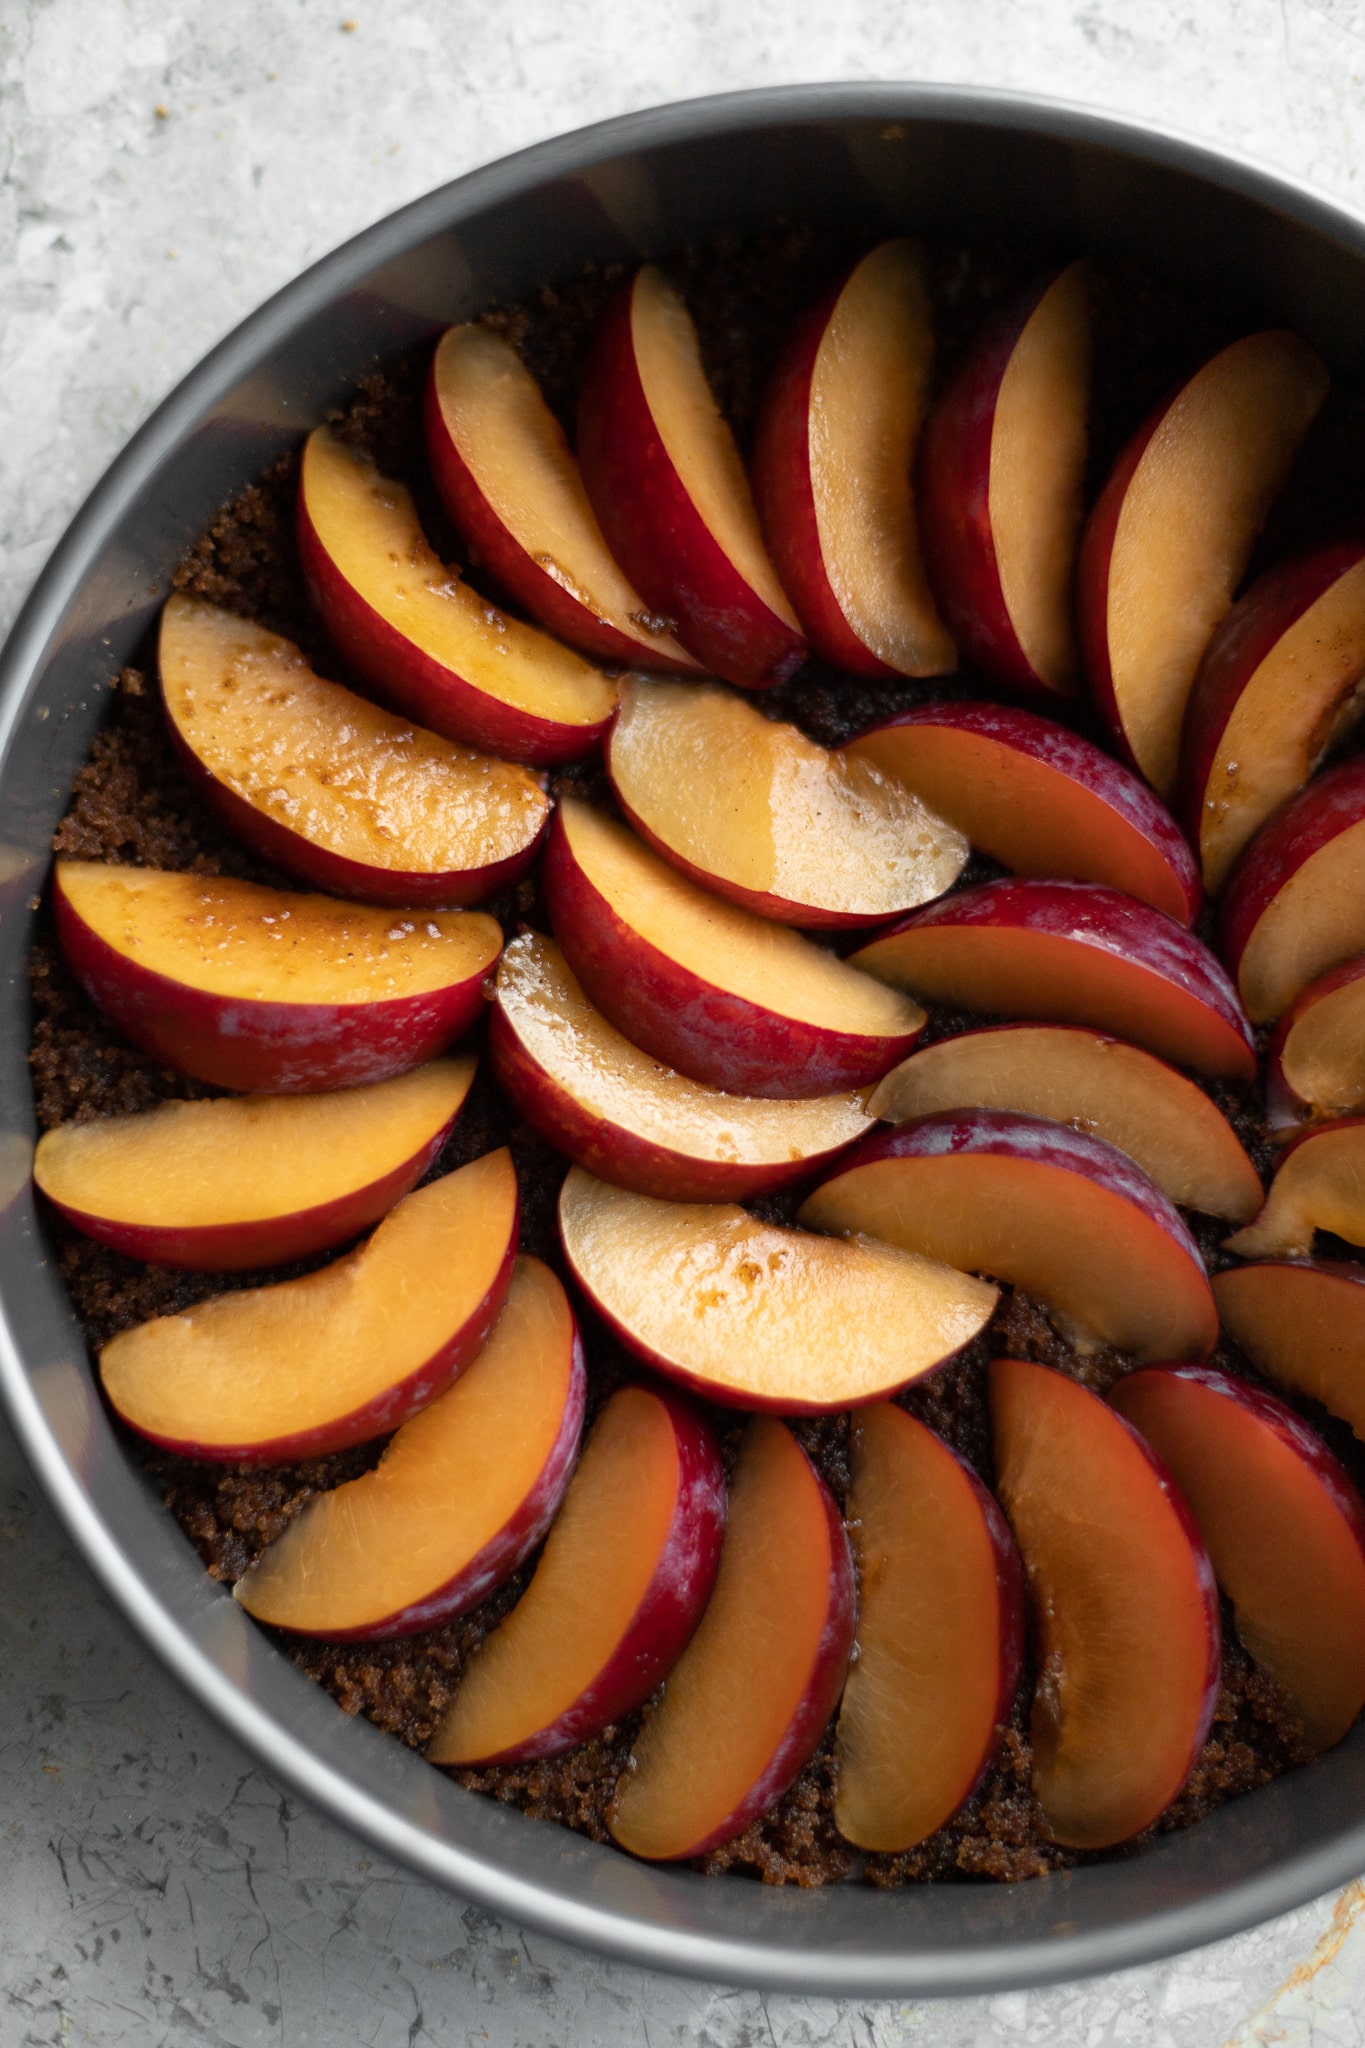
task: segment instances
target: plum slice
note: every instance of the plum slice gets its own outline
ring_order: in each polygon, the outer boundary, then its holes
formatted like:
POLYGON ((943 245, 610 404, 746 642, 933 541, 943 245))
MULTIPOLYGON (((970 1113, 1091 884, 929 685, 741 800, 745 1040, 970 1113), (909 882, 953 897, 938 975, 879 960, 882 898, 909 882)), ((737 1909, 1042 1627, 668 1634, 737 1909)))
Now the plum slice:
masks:
POLYGON ((773 560, 817 653, 838 670, 877 677, 938 674, 956 668, 956 647, 938 615, 921 558, 913 462, 926 400, 933 349, 930 306, 920 256, 912 243, 897 238, 875 246, 798 324, 778 365, 764 403, 754 445, 753 484, 758 513, 773 560))
POLYGON ((426 391, 426 443, 433 474, 450 516, 492 574, 542 625, 591 657, 618 665, 697 673, 698 665, 651 614, 607 548, 566 436, 531 373, 509 341, 494 328, 478 320, 448 329, 435 351, 426 391))
POLYGON ((993 316, 936 403, 923 439, 922 480, 925 544, 933 585, 959 643, 984 674, 1013 689, 1071 692, 1079 679, 1079 655, 1073 621, 1073 592, 1088 434, 1090 320, 1083 265, 1075 262, 1035 283, 993 316))
POLYGON ((522 1562, 546 1532, 572 1474, 582 1425, 586 1377, 582 1350, 564 1289, 549 1269, 534 1259, 521 1258, 490 1338, 457 1383, 399 1429, 374 1471, 314 1497, 233 1589, 236 1598, 256 1619, 296 1633, 338 1640, 368 1640, 424 1631, 481 1602, 522 1562))
POLYGON ((879 923, 938 897, 957 879, 969 855, 966 838, 895 777, 866 759, 826 751, 793 726, 766 718, 751 702, 717 689, 628 677, 608 743, 607 766, 616 795, 630 823, 655 850, 698 883, 764 916, 810 928, 879 923))
POLYGON ((869 1137, 805 1201, 797 1220, 812 1228, 873 1238, 967 1272, 981 1272, 1024 1289, 1085 1346, 1099 1341, 1141 1358, 1206 1358, 1217 1341, 1217 1317, 1203 1262, 1194 1241, 1169 1201, 1129 1157, 1097 1137, 1039 1117, 993 1109, 938 1113, 869 1137))
POLYGON ((1302 992, 1281 1019, 1268 1050, 1265 1089, 1266 1121, 1273 1133, 1282 1134, 1310 1120, 1352 1115, 1365 1107, 1365 955, 1350 960, 1317 979, 1302 992))
POLYGON ((253 1096, 166 1103, 144 1112, 68 1124, 44 1133, 35 1151, 35 1184, 75 1227, 127 1256, 190 1269, 232 1270, 279 1264, 334 1247, 375 1223, 416 1185, 445 1142, 474 1076, 475 1060, 436 1061, 384 1083, 304 1096, 253 1096))
POLYGON ((702 890, 659 858, 614 821, 573 798, 563 799, 552 827, 542 876, 551 920, 566 960, 589 998, 634 1045, 687 1076, 737 1094, 783 1098, 820 1096, 875 1081, 909 1050, 925 1021, 919 1006, 799 935, 702 890))
POLYGON ((630 1769, 618 1781, 607 1822, 617 1843, 643 1859, 669 1860, 698 1855, 739 1833, 782 1795, 815 1749, 840 1695, 853 1645, 855 1594, 848 1544, 837 1507, 788 1427, 775 1417, 756 1417, 748 1427, 732 1483, 729 1515, 714 1592, 696 1634, 665 1682, 662 1700, 648 1716, 637 1739, 630 1769))
POLYGON ((901 1124, 939 1111, 992 1108, 1041 1116, 1095 1135, 1128 1154, 1174 1203, 1244 1224, 1262 1204, 1261 1179, 1226 1118, 1200 1087, 1162 1060, 1117 1038, 1077 1026, 1016 1024, 963 1032, 912 1054, 880 1082, 867 1103, 870 1114, 901 1124))
POLYGON ((501 756, 546 766, 576 758, 598 741, 614 709, 615 687, 608 674, 548 634, 505 614, 438 559, 427 542, 410 495, 400 483, 380 477, 363 456, 320 427, 306 443, 300 481, 298 524, 300 559, 309 590, 331 638, 359 676, 397 708, 434 732, 501 756))
POLYGON ((749 486, 733 437, 707 382, 696 330, 681 296, 655 266, 645 264, 608 307, 591 346, 579 390, 578 451, 585 487, 609 547, 653 610, 704 668, 727 680, 758 689, 784 681, 805 661, 807 649, 799 622, 766 552, 749 486))
POLYGON ((514 880, 533 858, 550 813, 549 799, 530 770, 457 746, 314 674, 294 644, 221 610, 177 595, 164 608, 159 639, 159 669, 170 732, 195 785, 243 842, 306 882, 335 893, 388 905, 449 907, 469 903, 514 880))
POLYGON ((135 1046, 180 1071, 223 1088, 252 1092, 309 1092, 383 1080, 420 1064, 444 1050, 480 1014, 482 983, 501 952, 501 928, 478 911, 400 911, 277 890, 232 878, 59 859, 55 869, 54 910, 58 940, 75 977, 135 1046))
POLYGON ((464 1671, 457 1694, 426 1750, 429 1761, 445 1765, 536 1759, 571 1749, 641 1703, 673 1666, 693 1634, 714 1585, 725 1521, 727 1490, 712 1435, 691 1405, 671 1392, 628 1385, 611 1395, 594 1424, 530 1585, 510 1614, 487 1636, 464 1671))
POLYGON ((1344 1262, 1276 1259, 1229 1269, 1213 1277, 1212 1284, 1223 1328, 1260 1372, 1285 1390, 1314 1399, 1350 1425, 1356 1435, 1365 1441, 1365 1267, 1344 1262))
POLYGON ((1110 1032, 1205 1074, 1247 1082, 1256 1068, 1251 1030, 1226 973, 1202 941, 1160 912, 1101 884, 1059 881, 1005 880, 968 887, 907 917, 848 956, 851 964, 925 1000, 1003 1015, 1088 1026, 1110 1032))
POLYGON ((718 1402, 791 1413, 829 1411, 877 1399, 946 1362, 987 1324, 998 1292, 983 1281, 892 1245, 839 1239, 763 1222, 735 1205, 671 1203, 613 1187, 574 1167, 563 1184, 559 1211, 561 1236, 570 1271, 599 1314, 633 1354, 718 1402))
POLYGON ((1310 1128, 1292 1141, 1281 1154, 1263 1206, 1254 1220, 1227 1240, 1224 1248, 1242 1257, 1261 1259, 1308 1253, 1317 1230, 1329 1231, 1353 1244, 1365 1244, 1365 1116, 1337 1120, 1310 1128))
POLYGON ((518 1200, 510 1154, 502 1148, 406 1196, 355 1251, 306 1276, 212 1297, 187 1310, 154 1318, 114 1336, 100 1354, 100 1378, 115 1410, 139 1435, 189 1456, 225 1462, 276 1463, 322 1455, 391 1431, 433 1401, 478 1353, 507 1293, 517 1241, 518 1200))
POLYGON ((1217 1370, 1195 1367, 1157 1367, 1134 1372, 1116 1384, 1109 1399, 1162 1458, 1192 1510, 1219 1581, 1232 1601, 1238 1634, 1253 1659, 1273 1678, 1302 1720, 1306 1741, 1317 1751, 1339 1742, 1365 1704, 1365 1506, 1342 1465, 1308 1426, 1281 1400, 1217 1370))
POLYGON ((1212 1567, 1192 1515, 1161 1461, 1139 1434, 1100 1397, 1051 1367, 1015 1359, 996 1359, 990 1367, 990 1397, 997 1470, 997 1491, 1022 1553, 1036 1626, 1039 1673, 1032 1711, 1033 1783, 1048 1834, 1059 1844, 1080 1849, 1103 1849, 1130 1839, 1154 1822, 1183 1786, 1207 1736, 1217 1695, 1221 1658, 1218 1595, 1212 1567))
POLYGON ((1294 333, 1270 330, 1243 337, 1218 353, 1154 410, 1120 456, 1087 522, 1078 570, 1078 607, 1087 675, 1099 706, 1126 755, 1168 801, 1176 790, 1182 722, 1197 669, 1214 630, 1228 611, 1271 503, 1326 394, 1329 373, 1316 353, 1294 333))
POLYGON ((1320 775, 1275 812, 1247 846, 1228 879, 1220 907, 1221 951, 1253 1023, 1277 1020, 1314 980, 1365 951, 1365 759, 1357 756, 1320 775))
POLYGON ((837 1727, 835 1821, 843 1836, 863 1849, 896 1852, 912 1847, 948 1820, 968 1798, 994 1755, 1018 1685, 1024 1629, 1023 1578, 1013 1539, 996 1503, 967 1465, 931 1429, 892 1404, 881 1402, 853 1416, 847 1512, 859 1579, 859 1654, 850 1669, 837 1727))
POLYGON ((965 833, 973 848, 1022 875, 1104 883, 1189 925, 1201 905, 1202 894, 1196 862, 1180 829, 1156 796, 1133 772, 1069 729, 1026 709, 975 702, 940 701, 914 708, 859 735, 844 748, 844 756, 871 763, 915 792, 937 814, 965 833))
POLYGON ((1207 887, 1217 892, 1240 852, 1274 810, 1307 782, 1328 752, 1356 725, 1365 707, 1365 544, 1353 540, 1324 547, 1268 570, 1233 607, 1205 651, 1187 706, 1182 741, 1183 814, 1202 861, 1207 887))
POLYGON ((679 1200, 742 1200, 806 1176, 874 1126, 860 1093, 791 1100, 737 1096, 688 1079, 634 1047, 586 998, 557 946, 534 932, 523 932, 502 954, 489 1026, 489 1048, 494 1076, 520 1114, 571 1159, 601 1178, 638 1191, 679 1200))

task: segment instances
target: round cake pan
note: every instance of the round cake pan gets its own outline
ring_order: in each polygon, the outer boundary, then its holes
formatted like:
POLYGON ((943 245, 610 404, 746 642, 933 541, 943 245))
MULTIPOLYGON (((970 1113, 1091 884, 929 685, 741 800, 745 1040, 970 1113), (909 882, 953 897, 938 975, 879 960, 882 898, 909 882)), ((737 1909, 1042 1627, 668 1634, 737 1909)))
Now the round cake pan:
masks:
POLYGON ((853 1883, 804 1892, 650 1866, 459 1788, 311 1684, 211 1579, 114 1436, 32 1199, 26 956, 53 829, 100 720, 107 687, 154 618, 178 559, 221 504, 327 413, 371 366, 481 308, 574 275, 589 261, 620 261, 774 220, 879 222, 887 232, 1026 240, 1064 252, 1131 257, 1205 297, 1229 295, 1251 320, 1293 325, 1340 370, 1358 371, 1365 340, 1365 222, 1297 183, 1164 133, 1056 103, 962 89, 846 84, 707 98, 627 117, 534 148, 448 185, 360 235, 270 300, 192 371, 114 462, 56 549, 0 657, 0 1381, 9 1417, 47 1494, 84 1558, 156 1656, 269 1769, 388 1854, 498 1914, 631 1961, 722 1980, 817 1993, 902 1996, 1004 1989, 1126 1966, 1233 1933, 1365 1871, 1365 1730, 1319 1761, 1130 1856, 1016 1885, 940 1884, 883 1891, 853 1883))

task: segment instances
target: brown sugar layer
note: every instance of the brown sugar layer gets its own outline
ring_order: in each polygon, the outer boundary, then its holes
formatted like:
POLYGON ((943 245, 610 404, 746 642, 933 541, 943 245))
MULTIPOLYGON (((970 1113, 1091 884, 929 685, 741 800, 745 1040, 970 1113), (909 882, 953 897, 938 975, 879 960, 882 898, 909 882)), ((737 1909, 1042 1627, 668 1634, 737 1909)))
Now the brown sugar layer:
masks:
MULTIPOLYGON (((860 1855, 834 1829, 832 1733, 774 1808, 699 1865, 804 1886, 855 1879, 882 1887, 927 1881, 1016 1880, 1086 1859, 1047 1842, 1030 1788, 1027 1674, 1001 1749, 971 1801, 931 1838, 906 1855, 860 1855)), ((107 720, 76 783, 54 849, 83 858, 285 881, 229 838, 192 796, 163 728, 150 647, 111 684, 107 720)), ((794 314, 871 238, 786 229, 681 255, 671 266, 697 318, 706 364, 742 447, 748 444, 760 392, 794 314)), ((298 454, 277 463, 218 516, 176 573, 175 586, 295 638, 323 673, 350 682, 303 593, 292 537, 298 454)), ((46 933, 33 951, 33 1077, 40 1126, 144 1109, 163 1099, 213 1093, 128 1047, 82 995, 46 933)), ((249 1471, 187 1461, 120 1434, 215 1579, 231 1585, 313 1496, 373 1466, 382 1441, 301 1465, 249 1471)), ((1235 309, 1197 310, 1126 269, 1096 276, 1097 360, 1092 466, 1097 480, 1138 417, 1192 363, 1248 324, 1235 309)), ((521 1594, 534 1559, 478 1608, 429 1633, 383 1643, 338 1645, 276 1637, 281 1648, 340 1703, 418 1749, 430 1738, 474 1649, 521 1594)), ((1047 1362, 1103 1393, 1130 1361, 1108 1350, 1080 1356, 1034 1304, 1007 1292, 991 1328, 948 1367, 897 1398, 993 1480, 985 1364, 1000 1352, 1047 1362)), ((1156 1828, 1182 1827, 1298 1762, 1305 1752, 1293 1714, 1242 1650, 1226 1613, 1223 1679, 1212 1729, 1187 1787, 1156 1828)), ((49 1215, 46 1227, 93 1350, 129 1324, 305 1267, 224 1276, 175 1272, 120 1257, 49 1215)), ((460 1784, 604 1841, 608 1802, 640 1721, 634 1714, 563 1758, 456 1772, 460 1784)), ((368 377, 335 425, 413 490, 428 537, 447 562, 481 574, 435 502, 421 451, 422 357, 409 356, 368 377)), ((565 1161, 512 1112, 482 1068, 434 1174, 502 1144, 512 1148, 523 1206, 522 1245, 563 1272, 554 1213, 565 1161)), ((604 270, 487 316, 517 345, 569 430, 586 339, 620 274, 604 270)), ((903 684, 862 683, 813 664, 792 682, 753 701, 829 745, 934 693, 989 694, 972 675, 903 684)), ((942 373, 995 299, 1036 272, 1047 251, 929 249, 942 373)), ((847 1416, 800 1418, 793 1429, 841 1503, 847 1494, 847 1416)), ((580 1306, 589 1370, 589 1415, 636 1366, 580 1306)), ((1263 1173, 1272 1158, 1256 1096, 1210 1087, 1263 1173)), ((522 921, 548 926, 535 872, 485 906, 510 930, 522 921)), ((613 806, 598 760, 557 773, 550 787, 613 806)), ((1299 1404, 1359 1478, 1363 1447, 1311 1404, 1299 1404)), ((1223 1223, 1190 1218, 1208 1263, 1222 1265, 1223 1223)), ((744 1423, 731 1411, 708 1410, 728 1463, 744 1423)), ((987 1019, 933 1014, 924 1041, 987 1019)), ((754 1207, 785 1222, 800 1201, 800 1191, 754 1207)), ((1225 1350, 1217 1363, 1252 1379, 1244 1360, 1225 1350)), ((973 860, 959 887, 997 871, 973 860)))

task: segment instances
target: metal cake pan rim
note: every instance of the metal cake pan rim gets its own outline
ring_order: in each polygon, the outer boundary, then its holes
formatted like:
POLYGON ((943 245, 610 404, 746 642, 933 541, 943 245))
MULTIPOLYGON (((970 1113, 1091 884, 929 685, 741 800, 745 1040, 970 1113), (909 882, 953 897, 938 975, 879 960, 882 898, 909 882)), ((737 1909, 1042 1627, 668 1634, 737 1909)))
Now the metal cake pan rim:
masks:
MULTIPOLYGON (((203 1707, 257 1758, 334 1818, 407 1866, 509 1918, 632 1963, 716 1980, 825 1995, 938 1995, 1022 1988, 1140 1964, 1241 1931, 1309 1900, 1365 1870, 1365 1824, 1208 1896, 1095 1932, 892 1954, 700 1934, 566 1896, 423 1829, 353 1783, 225 1676, 127 1556, 56 1440, 5 1314, 0 1316, 0 1399, 43 1490, 87 1566, 158 1658, 203 1707)), ((786 86, 701 97, 615 117, 535 144, 468 173, 374 222, 284 285, 193 366, 113 459, 54 548, 0 652, 0 756, 7 747, 69 605, 94 561, 160 465, 219 401, 285 342, 301 323, 427 238, 556 177, 578 173, 630 151, 792 122, 860 118, 1022 129, 1163 163, 1230 190, 1336 240, 1365 262, 1365 218, 1304 180, 1156 124, 1041 95, 954 85, 852 82, 786 86)))

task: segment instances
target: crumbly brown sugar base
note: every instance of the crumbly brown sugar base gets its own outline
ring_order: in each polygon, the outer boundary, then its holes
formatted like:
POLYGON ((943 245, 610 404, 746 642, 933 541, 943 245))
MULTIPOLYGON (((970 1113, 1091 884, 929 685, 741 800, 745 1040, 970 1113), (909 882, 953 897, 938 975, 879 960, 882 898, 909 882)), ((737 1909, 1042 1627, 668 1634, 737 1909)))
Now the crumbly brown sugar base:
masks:
MULTIPOLYGON (((1027 1672, 1006 1741, 976 1795, 948 1826, 906 1855, 861 1855, 834 1829, 831 1735, 775 1808, 698 1865, 806 1887, 853 1878, 884 1887, 929 1880, 1015 1880, 1086 1860, 1047 1842, 1030 1788, 1027 1672)), ((242 876, 289 885, 225 834, 192 796, 170 748, 148 666, 110 678, 109 713, 53 842, 57 851, 84 858, 242 876)), ((791 320, 856 242, 785 230, 682 257, 677 267, 699 324, 710 375, 743 445, 770 363, 791 320)), ((47 935, 33 950, 33 1074, 40 1126, 143 1109, 162 1099, 215 1093, 155 1063, 122 1042, 74 984, 47 935)), ((130 1455, 142 1466, 214 1577, 231 1585, 312 1496, 372 1466, 382 1442, 302 1465, 246 1472, 178 1459, 121 1430, 130 1455)), ((347 679, 304 599, 292 539, 297 456, 284 459, 222 512, 177 573, 176 586, 291 636, 330 674, 347 679)), ((276 1640, 342 1706, 421 1749, 454 1693, 463 1664, 523 1590, 533 1561, 479 1608, 434 1632, 371 1645, 276 1640)), ((1098 478, 1131 425, 1187 364, 1249 324, 1238 309, 1192 309, 1138 276, 1114 272, 1097 279, 1098 361, 1092 463, 1098 478)), ((1283 1701, 1242 1650, 1225 1606, 1223 1677, 1212 1729, 1186 1789, 1152 1832, 1183 1827, 1304 1759, 1300 1730, 1283 1701)), ((1127 1362, 1111 1352, 1080 1358, 1030 1302, 1014 1296, 968 1353, 900 1402, 935 1428, 990 1481, 993 1469, 984 1390, 986 1359, 1003 1351, 1056 1365, 1103 1391, 1127 1362)), ((93 1351, 129 1324, 186 1307, 212 1293, 288 1274, 200 1275, 144 1265, 92 1243, 49 1213, 46 1227, 93 1351)), ((606 1807, 639 1722, 633 1715, 563 1758, 455 1773, 461 1784, 604 1841, 606 1807)), ((431 539, 446 560, 471 565, 432 493, 421 457, 421 362, 407 358, 368 377, 338 427, 412 487, 431 539)), ((511 1112, 482 1070, 436 1172, 508 1143, 516 1163, 523 1207, 523 1246, 562 1271, 553 1212, 565 1162, 511 1112)), ((613 278, 599 273, 497 315, 568 424, 584 345, 613 278)), ((797 681, 754 701, 829 744, 924 697, 932 686, 864 684, 812 666, 797 681)), ((1359 407, 1338 405, 1311 447, 1262 551, 1269 554, 1335 520, 1364 440, 1359 407)), ((948 365, 991 301, 1037 266, 1037 250, 929 251, 943 363, 948 365)), ((796 1421, 792 1425, 837 1497, 846 1497, 846 1416, 796 1421)), ((589 1415, 634 1366, 590 1315, 582 1314, 590 1377, 589 1415)), ((534 873, 486 906, 506 926, 546 922, 534 873)), ((1271 1152, 1253 1099, 1213 1090, 1261 1168, 1271 1152)), ((1300 1404, 1359 1479, 1363 1450, 1339 1423, 1300 1404)), ((594 763, 552 779, 610 805, 606 780, 594 763)), ((1221 1224, 1190 1219, 1211 1267, 1223 1264, 1221 1224)), ((732 1457, 743 1420, 712 1410, 725 1457, 732 1457)), ((964 1020, 936 1014, 926 1035, 944 1035, 964 1020)), ((1225 1350, 1217 1363, 1254 1379, 1244 1360, 1225 1350)), ((790 1198, 757 1206, 785 1219, 790 1198)), ((994 871, 974 861, 965 882, 994 871)), ((986 695, 966 676, 953 689, 986 695)))

